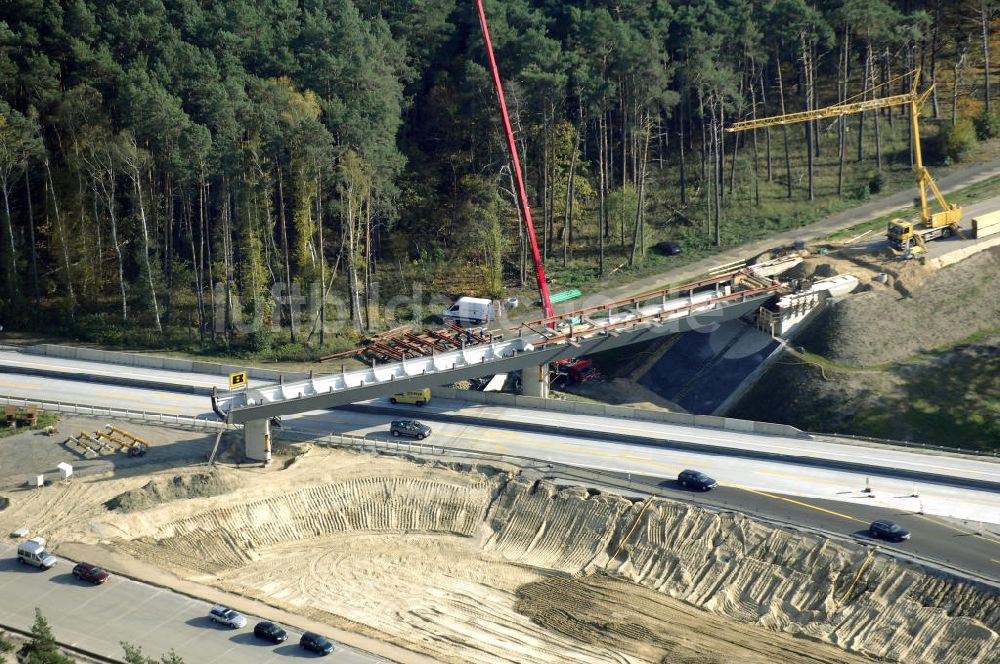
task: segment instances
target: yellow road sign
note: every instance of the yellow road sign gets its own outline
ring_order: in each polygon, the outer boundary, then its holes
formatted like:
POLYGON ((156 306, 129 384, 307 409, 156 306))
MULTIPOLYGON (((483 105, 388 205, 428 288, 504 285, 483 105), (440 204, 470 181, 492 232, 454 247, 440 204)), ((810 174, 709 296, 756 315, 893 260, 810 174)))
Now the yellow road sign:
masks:
POLYGON ((247 371, 230 374, 230 388, 245 387, 247 384, 247 371))

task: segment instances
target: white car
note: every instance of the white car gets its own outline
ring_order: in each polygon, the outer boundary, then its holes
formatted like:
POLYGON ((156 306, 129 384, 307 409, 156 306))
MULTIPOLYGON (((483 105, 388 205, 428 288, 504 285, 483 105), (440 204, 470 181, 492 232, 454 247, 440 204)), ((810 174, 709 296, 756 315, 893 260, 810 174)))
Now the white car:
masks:
POLYGON ((241 628, 246 625, 247 619, 241 614, 232 609, 222 606, 215 606, 210 611, 210 617, 212 621, 234 628, 241 628))

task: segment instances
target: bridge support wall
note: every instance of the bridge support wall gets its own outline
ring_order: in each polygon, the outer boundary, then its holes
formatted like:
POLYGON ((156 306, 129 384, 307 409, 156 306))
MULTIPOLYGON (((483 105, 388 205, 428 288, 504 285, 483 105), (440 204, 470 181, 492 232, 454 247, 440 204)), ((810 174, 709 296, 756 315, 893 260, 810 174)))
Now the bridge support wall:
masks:
POLYGON ((255 420, 247 421, 244 426, 245 456, 250 459, 267 463, 271 460, 271 444, 270 419, 255 420))
POLYGON ((540 398, 549 398, 549 365, 545 364, 537 367, 529 367, 521 370, 522 382, 522 395, 540 398))

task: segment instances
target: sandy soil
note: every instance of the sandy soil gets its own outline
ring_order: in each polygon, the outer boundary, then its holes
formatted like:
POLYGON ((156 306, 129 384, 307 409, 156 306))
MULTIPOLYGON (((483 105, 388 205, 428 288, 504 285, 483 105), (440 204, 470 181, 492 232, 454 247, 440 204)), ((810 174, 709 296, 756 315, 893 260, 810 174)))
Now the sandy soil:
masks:
POLYGON ((901 262, 859 252, 848 259, 844 251, 832 256, 814 256, 799 269, 821 274, 831 272, 853 274, 861 280, 860 291, 834 305, 821 320, 821 325, 803 340, 834 361, 857 366, 871 366, 908 359, 917 353, 930 351, 974 334, 997 328, 1000 324, 1000 289, 995 288, 994 277, 1000 274, 1000 248, 994 248, 974 255, 955 265, 932 272, 914 261, 901 262), (887 274, 887 284, 881 284, 872 279, 879 271, 887 274))
POLYGON ((789 424, 806 430, 867 435, 885 438, 991 449, 996 445, 999 382, 994 369, 1000 356, 1000 290, 995 287, 1000 271, 1000 248, 992 248, 939 271, 930 271, 916 261, 902 262, 867 252, 838 251, 827 255, 811 257, 791 275, 806 278, 832 272, 855 274, 862 282, 858 291, 824 310, 792 343, 852 370, 820 369, 786 354, 728 415, 789 424), (889 277, 885 285, 872 279, 881 270, 889 277))
POLYGON ((690 505, 659 500, 644 503, 577 487, 559 487, 509 469, 421 463, 307 447, 304 455, 283 457, 269 468, 193 468, 125 478, 79 478, 40 490, 9 492, 10 506, 0 512, 0 529, 26 525, 49 539, 57 552, 84 551, 113 570, 124 564, 137 576, 154 569, 162 582, 240 594, 318 623, 406 647, 440 661, 485 663, 728 662, 862 662, 869 656, 896 661, 959 664, 1000 662, 1000 599, 957 581, 937 577, 877 556, 866 566, 864 549, 839 546, 821 538, 769 528, 739 515, 710 513, 690 505))

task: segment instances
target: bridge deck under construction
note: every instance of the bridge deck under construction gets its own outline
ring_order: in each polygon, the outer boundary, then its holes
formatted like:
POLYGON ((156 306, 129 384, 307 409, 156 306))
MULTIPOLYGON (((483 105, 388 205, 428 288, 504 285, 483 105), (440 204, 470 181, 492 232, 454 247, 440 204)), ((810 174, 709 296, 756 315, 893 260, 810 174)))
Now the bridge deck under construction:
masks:
POLYGON ((778 282, 759 277, 750 270, 740 269, 695 282, 524 323, 502 337, 476 334, 451 328, 438 332, 408 333, 396 339, 379 341, 377 353, 391 361, 382 365, 373 360, 370 367, 268 386, 220 392, 213 397, 213 408, 228 421, 238 423, 332 407, 408 390, 432 387, 484 376, 542 366, 556 360, 608 350, 737 318, 754 311, 781 288, 778 282))

